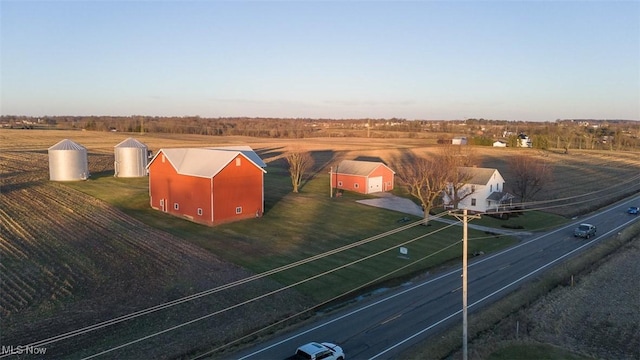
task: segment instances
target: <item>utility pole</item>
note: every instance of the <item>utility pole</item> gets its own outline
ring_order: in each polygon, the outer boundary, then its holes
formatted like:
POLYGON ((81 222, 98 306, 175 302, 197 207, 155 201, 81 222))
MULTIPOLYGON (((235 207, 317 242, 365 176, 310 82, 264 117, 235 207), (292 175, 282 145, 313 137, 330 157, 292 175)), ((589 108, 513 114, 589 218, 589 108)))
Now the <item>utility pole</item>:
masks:
POLYGON ((331 165, 330 170, 330 198, 334 197, 333 196, 333 168, 331 165))
POLYGON ((463 311, 463 360, 467 360, 468 356, 467 339, 468 335, 467 308, 467 271, 468 249, 468 218, 475 219, 481 218, 479 215, 468 215, 467 209, 463 209, 463 215, 448 212, 463 223, 463 249, 462 272, 463 311))

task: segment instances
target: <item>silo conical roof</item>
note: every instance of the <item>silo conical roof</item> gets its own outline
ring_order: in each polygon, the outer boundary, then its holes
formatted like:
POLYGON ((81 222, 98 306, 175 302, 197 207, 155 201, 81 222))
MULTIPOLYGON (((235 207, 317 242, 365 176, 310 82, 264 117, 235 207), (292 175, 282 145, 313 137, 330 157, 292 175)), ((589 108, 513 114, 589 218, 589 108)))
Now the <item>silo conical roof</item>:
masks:
POLYGON ((128 138, 114 147, 114 176, 119 177, 140 177, 148 175, 146 168, 148 161, 148 149, 146 145, 133 138, 128 138))
POLYGON ((86 150, 84 147, 68 139, 65 139, 50 147, 48 150, 86 150))
POLYGON ((124 140, 115 146, 113 147, 118 148, 147 148, 147 146, 134 138, 131 138, 131 137, 124 140))

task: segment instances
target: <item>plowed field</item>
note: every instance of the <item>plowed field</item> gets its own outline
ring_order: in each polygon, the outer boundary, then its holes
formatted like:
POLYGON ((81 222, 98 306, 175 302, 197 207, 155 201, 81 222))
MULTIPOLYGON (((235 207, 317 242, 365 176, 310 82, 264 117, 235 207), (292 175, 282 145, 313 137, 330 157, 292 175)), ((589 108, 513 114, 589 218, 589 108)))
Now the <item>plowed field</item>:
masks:
MULTIPOLYGON (((163 147, 196 146, 218 146, 226 144, 250 144, 268 164, 278 163, 287 149, 301 145, 315 154, 317 171, 324 171, 341 158, 379 159, 388 162, 403 149, 409 148, 417 152, 430 152, 434 149, 414 139, 404 139, 401 145, 392 140, 360 139, 329 139, 279 140, 226 137, 146 135, 60 131, 0 130, 0 166, 2 173, 0 200, 0 297, 1 345, 15 347, 47 338, 251 276, 249 272, 193 244, 141 223, 108 204, 73 189, 65 184, 49 181, 47 148, 68 137, 89 149, 89 172, 107 174, 113 171, 113 146, 132 135, 155 151, 163 147)), ((195 352, 223 343, 306 307, 307 299, 298 293, 289 291, 164 334, 159 331, 214 312, 281 286, 268 280, 261 280, 188 303, 76 337, 44 346, 51 358, 88 356, 149 334, 155 334, 152 338, 109 354, 109 358, 172 358, 195 352)), ((638 190, 640 183, 619 185, 639 173, 640 159, 637 153, 623 153, 575 151, 568 155, 532 150, 531 154, 547 159, 554 164, 554 180, 545 190, 545 197, 554 199, 588 193, 602 205, 638 190)), ((499 168, 508 182, 506 159, 516 153, 516 149, 474 148, 481 159, 481 166, 499 168)), ((552 209, 568 217, 592 210, 587 205, 552 209)))
MULTIPOLYGON (((61 183, 48 181, 48 161, 46 148, 58 141, 53 141, 43 148, 41 144, 11 139, 4 136, 0 153, 3 180, 0 198, 0 321, 2 325, 2 345, 16 347, 162 303, 250 276, 249 272, 225 261, 185 241, 144 225, 109 205, 70 188, 61 183)), ((248 330, 268 323, 302 307, 305 299, 295 293, 289 292, 263 302, 221 315, 117 353, 116 357, 147 358, 179 357, 182 351, 234 339, 248 330)), ((53 358, 82 354, 88 355, 118 344, 210 313, 280 286, 264 279, 237 288, 233 291, 209 296, 195 302, 126 322, 118 326, 44 346, 53 358)), ((94 152, 90 157, 90 172, 95 173, 112 169, 113 156, 94 152)))

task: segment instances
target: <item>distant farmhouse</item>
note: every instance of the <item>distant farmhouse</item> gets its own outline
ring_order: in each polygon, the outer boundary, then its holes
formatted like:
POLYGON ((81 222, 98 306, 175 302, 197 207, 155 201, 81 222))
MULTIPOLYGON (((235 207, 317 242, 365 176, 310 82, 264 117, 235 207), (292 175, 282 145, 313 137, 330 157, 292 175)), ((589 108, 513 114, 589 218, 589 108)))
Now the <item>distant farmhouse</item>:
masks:
POLYGON ((467 145, 468 141, 467 142, 467 137, 463 136, 457 136, 453 138, 451 142, 452 145, 467 145))
MULTIPOLYGON (((463 198, 458 204, 457 208, 469 210, 478 213, 495 212, 499 211, 505 206, 510 204, 514 196, 504 191, 504 187, 505 181, 497 169, 489 168, 461 167, 457 169, 461 174, 460 178, 467 178, 466 184, 462 188, 458 190, 457 198, 463 198)), ((455 207, 455 197, 453 193, 453 186, 449 185, 443 196, 443 201, 445 208, 451 208, 455 207)))
POLYGON ((331 184, 333 188, 367 194, 390 191, 394 189, 394 180, 395 172, 383 163, 379 162, 348 160, 343 160, 331 174, 331 184))
POLYGON ((517 145, 519 147, 531 148, 532 146, 532 140, 526 134, 522 133, 518 134, 517 145))
POLYGON ((234 221, 262 216, 264 209, 264 177, 266 165, 249 146, 201 148, 178 148, 160 149, 148 164, 149 180, 150 206, 154 209, 210 226, 234 221))
POLYGON ((468 140, 466 136, 456 136, 453 138, 441 138, 437 140, 437 143, 440 144, 462 145, 466 145, 468 144, 468 140))
POLYGON ((498 140, 493 143, 493 147, 507 147, 507 142, 500 140, 498 140))

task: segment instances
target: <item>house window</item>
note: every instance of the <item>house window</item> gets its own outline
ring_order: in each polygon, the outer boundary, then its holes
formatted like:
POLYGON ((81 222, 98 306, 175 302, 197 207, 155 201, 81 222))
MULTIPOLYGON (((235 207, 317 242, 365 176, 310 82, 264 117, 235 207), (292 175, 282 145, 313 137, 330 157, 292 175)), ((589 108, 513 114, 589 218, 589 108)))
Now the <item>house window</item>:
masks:
POLYGON ((241 214, 242 212, 242 207, 236 207, 235 212, 237 214, 241 214))
POLYGON ((204 215, 203 214, 203 212, 202 208, 198 208, 197 210, 197 214, 200 216, 204 215))
POLYGON ((476 206, 476 200, 477 199, 473 198, 471 200, 471 206, 476 206))
POLYGON ((354 185, 354 189, 355 187, 356 189, 359 188, 359 184, 357 183, 355 183, 354 185))
POLYGON ((338 181, 338 186, 341 187, 343 186, 343 182, 342 181, 338 181))
POLYGON ((178 203, 174 203, 174 210, 179 210, 179 204, 178 203))
POLYGON ((236 166, 241 166, 241 157, 240 159, 239 157, 235 159, 236 166))
POLYGON ((491 183, 490 188, 490 192, 493 192, 493 186, 491 183))
POLYGON ((162 154, 161 159, 162 163, 165 163, 165 158, 164 154, 162 154))
POLYGON ((476 191, 476 186, 474 185, 471 186, 471 191, 474 192, 476 191))

